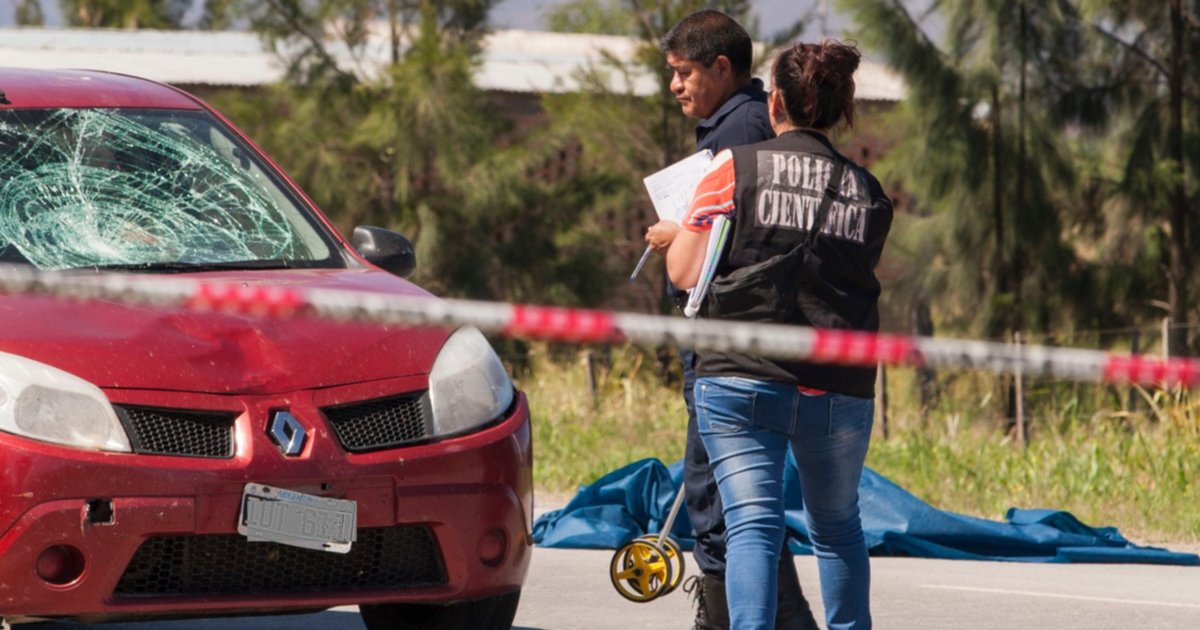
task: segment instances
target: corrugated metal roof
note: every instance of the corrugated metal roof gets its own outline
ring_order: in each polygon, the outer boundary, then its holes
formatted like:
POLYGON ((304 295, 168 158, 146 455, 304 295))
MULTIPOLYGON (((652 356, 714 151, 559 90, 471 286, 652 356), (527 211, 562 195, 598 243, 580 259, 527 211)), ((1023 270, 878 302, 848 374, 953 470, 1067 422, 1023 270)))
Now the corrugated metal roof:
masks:
POLYGON ((284 73, 276 57, 265 51, 259 39, 251 33, 225 32, 84 29, 10 29, 0 29, 0 64, 13 67, 94 69, 131 74, 166 83, 252 86, 277 81, 284 73))
MULTIPOLYGON (((0 65, 37 68, 87 68, 126 73, 168 83, 249 86, 268 84, 282 80, 285 67, 254 33, 238 32, 11 28, 0 28, 0 65)), ((600 66, 605 54, 624 61, 632 59, 639 44, 635 39, 615 36, 500 30, 488 35, 483 59, 475 77, 478 87, 490 90, 532 93, 577 91, 580 87, 579 74, 592 66, 600 66)), ((897 101, 904 96, 903 82, 884 67, 865 60, 855 76, 859 99, 897 101)), ((627 77, 611 71, 608 76, 614 88, 644 95, 655 92, 654 78, 646 72, 627 77)), ((383 43, 370 47, 365 72, 377 70, 387 59, 383 43)))
MULTIPOLYGON (((491 33, 486 41, 483 62, 476 76, 476 84, 482 88, 503 91, 560 93, 576 91, 580 88, 579 73, 587 70, 590 65, 602 67, 605 54, 623 61, 632 60, 640 42, 631 38, 603 35, 571 34, 513 30, 504 30, 491 33)), ((628 90, 639 95, 653 94, 657 89, 656 82, 649 73, 640 73, 625 80, 609 72, 612 87, 623 91, 628 90)))

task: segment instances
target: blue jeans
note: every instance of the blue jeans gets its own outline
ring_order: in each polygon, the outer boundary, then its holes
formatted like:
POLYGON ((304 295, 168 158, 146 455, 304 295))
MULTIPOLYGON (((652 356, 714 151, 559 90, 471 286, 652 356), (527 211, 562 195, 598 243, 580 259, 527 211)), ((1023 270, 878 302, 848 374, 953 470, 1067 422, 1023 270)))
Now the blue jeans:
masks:
POLYGON ((869 443, 874 411, 873 400, 834 394, 811 396, 801 393, 794 385, 736 377, 700 377, 694 389, 698 428, 715 471, 726 520, 726 587, 733 630, 774 628, 777 562, 785 537, 783 490, 784 463, 789 441, 797 462, 808 527, 818 564, 828 630, 870 629, 869 600, 870 570, 858 507, 858 487, 869 443))

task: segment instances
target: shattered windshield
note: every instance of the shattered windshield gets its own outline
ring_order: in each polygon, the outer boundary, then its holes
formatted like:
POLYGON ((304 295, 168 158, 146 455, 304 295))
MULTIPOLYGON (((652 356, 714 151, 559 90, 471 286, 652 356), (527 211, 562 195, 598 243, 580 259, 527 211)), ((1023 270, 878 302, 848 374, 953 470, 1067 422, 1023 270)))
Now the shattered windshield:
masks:
POLYGON ((141 109, 78 109, 22 110, 0 110, 0 262, 26 262, 43 269, 102 268, 187 268, 207 265, 325 267, 343 265, 332 239, 255 154, 206 111, 141 109))

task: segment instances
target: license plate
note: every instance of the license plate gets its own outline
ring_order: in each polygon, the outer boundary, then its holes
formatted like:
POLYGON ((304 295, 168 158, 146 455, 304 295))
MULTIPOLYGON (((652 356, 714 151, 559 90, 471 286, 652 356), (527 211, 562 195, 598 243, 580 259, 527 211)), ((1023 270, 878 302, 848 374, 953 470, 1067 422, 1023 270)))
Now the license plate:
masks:
POLYGON ((305 548, 347 554, 356 538, 356 502, 315 496, 290 490, 252 483, 247 483, 243 491, 238 531, 252 542, 266 541, 305 548))

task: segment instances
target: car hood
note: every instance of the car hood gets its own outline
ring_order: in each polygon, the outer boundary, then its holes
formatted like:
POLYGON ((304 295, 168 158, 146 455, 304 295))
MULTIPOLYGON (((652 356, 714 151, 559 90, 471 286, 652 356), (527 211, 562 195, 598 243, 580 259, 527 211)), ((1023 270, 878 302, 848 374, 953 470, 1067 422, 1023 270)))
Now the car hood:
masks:
MULTIPOLYGON (((335 322, 307 317, 278 319, 189 310, 126 305, 103 301, 79 302, 20 295, 4 295, 0 297, 0 350, 49 364, 83 378, 103 388, 128 388, 230 394, 271 394, 428 373, 449 332, 445 329, 335 322)), ((436 298, 401 278, 375 270, 276 270, 168 276, 146 276, 148 280, 170 282, 172 278, 193 278, 215 283, 236 283, 248 286, 287 286, 298 289, 335 289, 436 298)))

